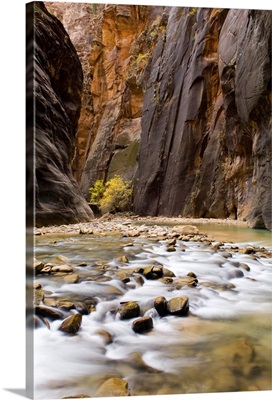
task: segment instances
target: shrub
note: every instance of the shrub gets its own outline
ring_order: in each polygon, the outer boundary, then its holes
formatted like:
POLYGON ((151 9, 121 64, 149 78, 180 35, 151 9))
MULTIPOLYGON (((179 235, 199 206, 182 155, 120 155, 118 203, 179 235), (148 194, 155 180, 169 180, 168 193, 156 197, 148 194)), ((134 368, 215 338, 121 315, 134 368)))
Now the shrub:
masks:
POLYGON ((103 180, 98 180, 94 183, 93 187, 89 188, 90 200, 91 203, 99 203, 103 195, 105 190, 105 186, 103 182, 103 180))
POLYGON ((118 175, 116 175, 111 179, 104 185, 102 181, 96 181, 93 187, 89 189, 91 196, 91 202, 96 202, 103 213, 110 212, 114 213, 117 212, 126 211, 130 209, 132 198, 132 189, 130 181, 125 181, 118 175))

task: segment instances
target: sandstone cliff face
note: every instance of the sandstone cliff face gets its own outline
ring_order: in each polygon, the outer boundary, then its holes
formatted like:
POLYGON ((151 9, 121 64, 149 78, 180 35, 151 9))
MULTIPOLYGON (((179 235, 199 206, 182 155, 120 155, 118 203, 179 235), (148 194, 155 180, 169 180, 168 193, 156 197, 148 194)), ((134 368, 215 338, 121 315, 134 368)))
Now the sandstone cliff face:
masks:
POLYGON ((68 35, 59 21, 48 12, 43 3, 34 3, 34 31, 35 35, 34 50, 34 90, 35 112, 35 178, 36 226, 65 223, 72 223, 89 220, 93 215, 88 205, 82 195, 72 174, 71 165, 74 152, 74 144, 80 110, 82 83, 82 69, 77 55, 68 35))
POLYGON ((271 228, 271 88, 271 64, 270 55, 271 27, 271 11, 263 11, 200 9, 196 10, 173 8, 170 13, 165 44, 160 41, 155 48, 144 99, 138 175, 135 181, 135 197, 134 204, 136 213, 148 215, 175 215, 222 218, 230 217, 247 219, 250 226, 271 228))
POLYGON ((98 179, 108 180, 116 173, 134 182, 134 210, 137 214, 245 219, 251 227, 271 228, 271 23, 271 11, 181 8, 63 3, 48 3, 52 11, 61 19, 77 50, 83 67, 84 79, 81 116, 79 122, 73 166, 73 172, 87 200, 88 188, 98 179))
POLYGON ((120 174, 124 179, 133 180, 137 169, 137 157, 141 133, 141 121, 144 87, 143 73, 158 39, 165 34, 165 26, 167 22, 167 8, 163 7, 130 6, 118 5, 99 5, 68 3, 53 3, 48 3, 48 8, 62 21, 76 48, 83 66, 84 76, 84 88, 82 102, 82 109, 77 136, 76 155, 74 161, 74 175, 78 181, 85 196, 89 198, 88 189, 98 179, 109 179, 116 174, 120 174))

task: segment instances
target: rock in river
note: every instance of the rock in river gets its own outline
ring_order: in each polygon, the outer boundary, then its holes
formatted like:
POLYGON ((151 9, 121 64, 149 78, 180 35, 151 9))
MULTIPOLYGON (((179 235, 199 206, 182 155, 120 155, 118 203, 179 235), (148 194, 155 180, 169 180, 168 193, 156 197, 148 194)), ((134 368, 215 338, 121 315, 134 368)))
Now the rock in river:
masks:
POLYGON ((167 311, 167 302, 165 297, 161 296, 159 297, 157 297, 154 301, 154 307, 157 311, 160 316, 162 316, 166 315, 167 311))
POLYGON ((153 328, 153 321, 151 317, 147 316, 145 316, 134 321, 132 325, 132 328, 135 333, 139 333, 139 334, 148 332, 149 331, 153 328))
POLYGON ((187 315, 189 310, 189 299, 186 297, 175 297, 177 298, 173 298, 167 302, 167 310, 169 314, 181 316, 187 315))
POLYGON ((161 278, 163 275, 163 270, 162 266, 152 265, 150 266, 148 266, 144 269, 143 274, 147 280, 148 279, 153 280, 161 278))
POLYGON ((129 302, 121 303, 121 306, 119 310, 121 320, 122 319, 128 319, 138 317, 140 314, 140 308, 137 302, 133 301, 127 301, 129 302))
POLYGON ((62 323, 59 328, 60 331, 71 334, 75 334, 79 329, 81 325, 82 321, 82 315, 78 313, 77 313, 65 319, 62 323))
POLYGON ((128 382, 122 379, 118 378, 110 378, 101 385, 98 389, 95 394, 95 397, 110 397, 129 396, 130 394, 128 388, 128 382))

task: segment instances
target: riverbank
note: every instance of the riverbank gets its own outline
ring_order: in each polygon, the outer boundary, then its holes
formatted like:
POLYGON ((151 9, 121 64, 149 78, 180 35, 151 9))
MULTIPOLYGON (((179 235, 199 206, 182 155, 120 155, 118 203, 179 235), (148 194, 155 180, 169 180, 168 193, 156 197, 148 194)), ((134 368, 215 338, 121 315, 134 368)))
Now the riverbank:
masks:
POLYGON ((207 240, 215 242, 219 241, 231 243, 246 242, 249 244, 256 244, 270 248, 272 247, 271 232, 264 230, 249 229, 245 221, 222 219, 204 219, 173 217, 141 217, 129 214, 120 214, 112 215, 108 214, 98 218, 96 218, 89 222, 66 225, 51 226, 39 227, 34 230, 34 234, 38 236, 50 236, 59 235, 63 236, 89 234, 96 236, 114 235, 145 238, 168 238, 181 231, 181 240, 207 240), (195 228, 189 229, 193 226, 195 228))
POLYGON ((117 215, 107 214, 99 218, 95 218, 89 222, 83 222, 75 224, 46 226, 37 228, 35 228, 34 235, 63 234, 70 234, 93 233, 100 234, 104 232, 117 233, 121 233, 128 230, 128 228, 132 227, 136 229, 139 225, 156 226, 156 225, 160 226, 164 225, 168 226, 175 225, 212 225, 226 226, 247 227, 246 222, 238 220, 224 219, 213 219, 203 218, 199 219, 195 218, 169 217, 149 217, 151 216, 141 217, 136 215, 124 214, 115 214, 117 215))

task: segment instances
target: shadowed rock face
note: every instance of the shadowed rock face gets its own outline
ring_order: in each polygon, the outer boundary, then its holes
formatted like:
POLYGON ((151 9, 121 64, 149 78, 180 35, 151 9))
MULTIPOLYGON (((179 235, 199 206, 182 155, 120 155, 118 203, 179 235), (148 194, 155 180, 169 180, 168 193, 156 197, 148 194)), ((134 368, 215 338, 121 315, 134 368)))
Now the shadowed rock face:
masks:
POLYGON ((78 222, 89 220, 94 216, 82 195, 71 171, 71 164, 74 152, 74 144, 80 110, 82 83, 82 69, 76 52, 68 36, 61 23, 47 11, 43 3, 34 3, 34 30, 35 34, 34 53, 34 89, 35 111, 35 164, 36 226, 78 222))
POLYGON ((136 213, 146 215, 178 215, 199 217, 224 218, 229 217, 247 219, 251 227, 265 227, 271 230, 271 102, 271 67, 270 52, 271 30, 271 11, 199 9, 195 12, 180 8, 172 8, 167 27, 166 41, 158 43, 154 51, 144 99, 138 173, 135 183, 134 204, 136 213))
MULTIPOLYGON (((194 217, 227 218, 246 220, 250 227, 271 229, 271 20, 271 11, 266 11, 111 5, 93 5, 81 3, 48 3, 55 14, 61 18, 78 52, 84 71, 84 89, 82 99, 82 109, 74 152, 74 132, 68 135, 72 144, 67 146, 68 166, 72 165, 73 174, 87 200, 89 196, 88 189, 98 179, 108 180, 116 174, 134 182, 134 210, 137 214, 194 217)), ((76 88, 78 76, 72 80, 76 88)))

